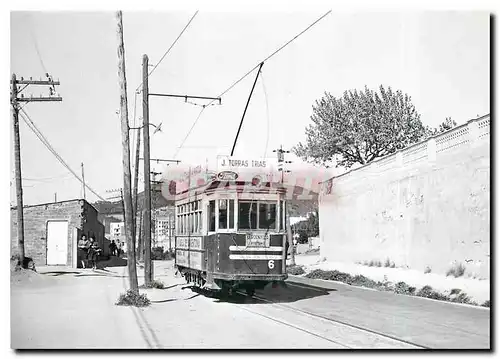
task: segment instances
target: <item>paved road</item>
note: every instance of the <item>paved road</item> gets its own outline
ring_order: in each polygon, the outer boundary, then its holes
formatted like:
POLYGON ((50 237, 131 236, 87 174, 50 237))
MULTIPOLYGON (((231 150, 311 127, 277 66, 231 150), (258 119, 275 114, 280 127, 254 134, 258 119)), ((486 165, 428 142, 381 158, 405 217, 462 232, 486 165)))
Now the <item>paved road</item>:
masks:
POLYGON ((40 270, 46 273, 42 284, 12 286, 11 295, 11 344, 13 348, 217 348, 309 348, 332 349, 363 348, 489 348, 489 310, 472 308, 366 290, 333 283, 327 283, 328 289, 292 282, 285 288, 268 288, 258 292, 255 299, 238 294, 230 300, 206 296, 194 288, 186 286, 183 279, 174 276, 171 262, 155 262, 155 276, 167 285, 165 290, 152 289, 144 291, 153 302, 150 307, 142 309, 115 306, 114 302, 127 286, 126 267, 115 267, 99 272, 66 270, 64 274, 56 273, 50 268, 40 270))

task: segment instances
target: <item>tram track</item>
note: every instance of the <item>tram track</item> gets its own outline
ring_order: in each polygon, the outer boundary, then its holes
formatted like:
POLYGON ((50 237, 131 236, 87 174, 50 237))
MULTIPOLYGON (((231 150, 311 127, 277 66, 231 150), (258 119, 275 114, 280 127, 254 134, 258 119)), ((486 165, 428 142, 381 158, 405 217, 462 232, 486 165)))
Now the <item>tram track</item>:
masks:
MULTIPOLYGON (((255 294, 250 297, 254 300, 269 304, 286 312, 312 319, 321 321, 324 325, 323 327, 328 330, 328 326, 338 327, 332 331, 337 331, 340 333, 350 336, 363 333, 368 339, 368 341, 372 342, 382 349, 386 349, 390 348, 397 349, 431 349, 431 348, 371 329, 352 324, 341 320, 331 318, 305 310, 297 308, 277 302, 268 299, 259 295, 255 294)), ((323 334, 292 324, 285 320, 240 306, 241 309, 266 318, 275 322, 294 328, 338 345, 347 349, 367 349, 367 347, 354 343, 346 344, 328 337, 323 334)), ((237 294, 248 297, 246 293, 240 291, 236 291, 237 294)), ((288 285, 295 286, 292 284, 288 283, 288 285)))

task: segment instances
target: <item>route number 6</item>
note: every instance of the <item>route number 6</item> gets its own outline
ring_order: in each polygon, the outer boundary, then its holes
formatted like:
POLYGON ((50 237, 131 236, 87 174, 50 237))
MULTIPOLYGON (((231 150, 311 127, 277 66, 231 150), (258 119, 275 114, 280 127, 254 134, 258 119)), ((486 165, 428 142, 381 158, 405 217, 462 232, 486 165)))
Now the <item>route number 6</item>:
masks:
POLYGON ((269 259, 268 264, 269 269, 273 269, 274 267, 274 260, 270 260, 269 259))

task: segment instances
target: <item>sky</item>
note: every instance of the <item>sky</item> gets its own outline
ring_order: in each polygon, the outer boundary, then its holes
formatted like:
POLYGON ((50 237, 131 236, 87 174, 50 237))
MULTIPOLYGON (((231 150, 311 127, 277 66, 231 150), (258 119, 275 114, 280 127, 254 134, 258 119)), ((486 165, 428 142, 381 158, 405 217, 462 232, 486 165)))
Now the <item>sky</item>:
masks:
MULTIPOLYGON (((251 158, 275 155, 271 151, 281 145, 288 149, 305 139, 305 128, 311 122, 312 104, 326 92, 339 97, 346 90, 389 86, 409 94, 425 125, 436 126, 450 116, 459 124, 490 112, 490 16, 484 12, 338 12, 334 11, 265 63, 251 99, 234 154, 251 158)), ((29 103, 24 108, 40 130, 73 170, 80 174, 83 161, 86 182, 104 198, 112 196, 108 191, 123 186, 120 120, 116 112, 119 107, 119 94, 116 19, 114 12, 11 12, 10 72, 20 77, 44 77, 46 71, 61 82, 58 89, 63 102, 29 103)), ((149 92, 216 97, 257 64, 320 17, 326 12, 218 12, 200 11, 177 43, 149 78, 149 92)), ((222 97, 222 105, 206 107, 181 150, 181 144, 202 108, 175 98, 150 98, 150 123, 161 124, 163 131, 151 136, 151 157, 198 163, 215 160, 218 154, 229 155, 256 73, 255 71, 222 97)), ((195 12, 123 12, 129 116, 137 125, 142 112, 142 95, 135 95, 135 89, 141 84, 143 54, 148 54, 150 64, 156 65, 195 12)), ((47 203, 56 200, 82 198, 81 185, 44 146, 20 119, 22 172, 25 204, 47 203)), ((24 91, 26 95, 48 94, 48 88, 31 86, 24 91)), ((15 203, 13 153, 11 144, 11 203, 15 203)), ((161 164, 152 164, 152 169, 159 172, 166 168, 161 164)), ((86 190, 87 200, 94 201, 98 197, 86 190)), ((290 156, 296 166, 300 165, 300 160, 290 156)), ((200 105, 208 102, 195 100, 200 105)))

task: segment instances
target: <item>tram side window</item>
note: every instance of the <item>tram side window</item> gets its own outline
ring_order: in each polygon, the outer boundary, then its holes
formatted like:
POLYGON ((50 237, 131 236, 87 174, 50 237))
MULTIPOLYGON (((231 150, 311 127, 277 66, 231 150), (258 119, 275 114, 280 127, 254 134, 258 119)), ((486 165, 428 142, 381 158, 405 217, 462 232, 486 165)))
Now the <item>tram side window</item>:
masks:
POLYGON ((227 214, 228 210, 227 205, 227 200, 219 200, 219 229, 227 229, 227 214))
POLYGON ((238 224, 238 228, 243 229, 257 229, 257 203, 253 202, 244 202, 240 201, 239 203, 238 224))
POLYGON ((230 229, 234 229, 234 200, 229 200, 229 227, 230 229))
POLYGON ((259 203, 259 228, 262 229, 274 229, 276 225, 276 204, 272 203, 259 203))
POLYGON ((210 232, 214 232, 215 230, 215 202, 216 201, 212 200, 210 201, 209 202, 209 209, 208 213, 209 219, 208 217, 209 226, 209 230, 210 232))

